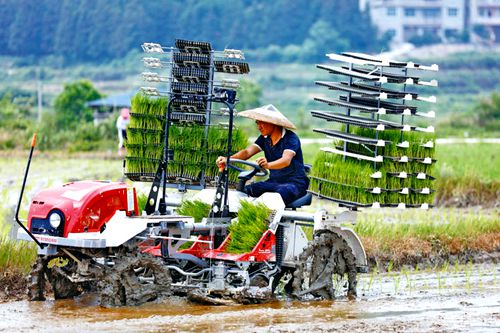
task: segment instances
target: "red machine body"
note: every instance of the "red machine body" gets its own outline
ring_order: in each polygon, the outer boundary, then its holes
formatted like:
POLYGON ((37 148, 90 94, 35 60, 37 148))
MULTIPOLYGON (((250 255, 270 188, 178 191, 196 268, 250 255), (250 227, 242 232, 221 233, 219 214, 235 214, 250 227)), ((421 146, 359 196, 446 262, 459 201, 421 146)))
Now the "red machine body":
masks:
MULTIPOLYGON (((227 252, 226 248, 229 243, 231 236, 229 235, 217 249, 211 250, 208 243, 195 241, 190 248, 181 250, 179 252, 193 255, 200 258, 216 260, 222 260, 238 262, 274 262, 276 258, 275 246, 276 242, 276 236, 271 230, 267 230, 251 251, 246 253, 236 254, 227 252)), ((149 253, 155 256, 161 256, 161 246, 159 243, 158 245, 144 248, 142 253, 149 253)), ((210 241, 210 236, 199 236, 198 240, 203 241, 210 241)))
POLYGON ((53 212, 63 213, 63 224, 57 236, 67 237, 68 233, 96 232, 101 231, 103 227, 117 211, 125 211, 127 216, 138 215, 138 207, 135 189, 122 182, 88 181, 66 183, 66 184, 39 192, 32 200, 28 216, 28 228, 34 233, 50 233, 42 231, 50 229, 45 227, 48 223, 49 215, 53 212))

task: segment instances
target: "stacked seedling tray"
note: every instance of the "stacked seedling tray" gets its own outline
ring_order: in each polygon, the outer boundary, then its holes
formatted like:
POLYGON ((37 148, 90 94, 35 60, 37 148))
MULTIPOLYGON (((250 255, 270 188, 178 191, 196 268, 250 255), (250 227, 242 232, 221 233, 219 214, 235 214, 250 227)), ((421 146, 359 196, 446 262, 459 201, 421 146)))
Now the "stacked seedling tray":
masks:
MULTIPOLYGON (((167 167, 166 178, 168 186, 198 189, 215 184, 216 177, 219 173, 215 163, 216 157, 227 154, 228 140, 228 129, 227 124, 228 110, 225 104, 219 103, 213 97, 220 88, 237 89, 239 82, 233 79, 223 78, 216 80, 215 73, 245 74, 250 71, 241 51, 235 50, 213 51, 210 43, 184 40, 176 40, 175 47, 166 48, 154 43, 146 43, 142 45, 144 52, 149 54, 143 58, 144 65, 150 69, 142 74, 143 80, 155 84, 152 86, 142 87, 140 92, 132 99, 131 121, 127 131, 128 135, 126 162, 126 176, 133 181, 154 181, 164 152, 165 130, 168 127, 167 167), (170 101, 169 125, 166 124, 168 106, 170 101), (151 67, 157 71, 151 73, 151 67)), ((232 140, 232 151, 235 152, 247 146, 248 138, 241 130, 233 129, 232 140)), ((230 171, 229 177, 232 184, 237 182, 237 173, 230 171)))
POLYGON ((329 59, 338 62, 334 65, 316 65, 334 75, 335 81, 319 81, 315 83, 328 89, 328 93, 322 96, 315 97, 315 100, 331 108, 310 111, 314 117, 326 120, 328 127, 313 129, 337 140, 332 147, 323 147, 315 160, 312 170, 310 192, 348 207, 408 207, 429 208, 432 204, 434 195, 433 182, 435 143, 434 127, 427 124, 429 118, 434 118, 435 114, 428 106, 436 102, 435 96, 425 97, 419 95, 425 86, 437 86, 437 80, 426 81, 420 76, 426 71, 438 71, 438 65, 425 66, 409 62, 393 61, 358 53, 345 52, 341 54, 328 54, 329 59))

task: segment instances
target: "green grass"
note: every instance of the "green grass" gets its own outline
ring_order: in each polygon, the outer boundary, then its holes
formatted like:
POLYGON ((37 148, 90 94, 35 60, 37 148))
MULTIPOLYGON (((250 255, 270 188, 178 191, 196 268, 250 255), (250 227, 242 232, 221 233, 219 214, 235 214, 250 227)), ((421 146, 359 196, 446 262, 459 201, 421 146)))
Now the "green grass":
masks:
POLYGON ((436 157, 438 161, 438 176, 449 176, 462 178, 468 176, 487 182, 496 180, 500 180, 500 144, 477 143, 479 144, 469 144, 437 145, 436 150, 436 157))
MULTIPOLYGON (((33 242, 19 241, 8 237, 11 227, 11 226, 7 224, 5 220, 0 220, 0 275, 5 272, 11 272, 24 274, 28 272, 37 255, 36 244, 32 243, 33 242)), ((1 209, 2 216, 5 216, 7 209, 1 209)))
POLYGON ((0 274, 7 271, 9 272, 28 273, 32 264, 35 260, 37 255, 37 248, 35 243, 10 239, 4 236, 0 236, 0 274))

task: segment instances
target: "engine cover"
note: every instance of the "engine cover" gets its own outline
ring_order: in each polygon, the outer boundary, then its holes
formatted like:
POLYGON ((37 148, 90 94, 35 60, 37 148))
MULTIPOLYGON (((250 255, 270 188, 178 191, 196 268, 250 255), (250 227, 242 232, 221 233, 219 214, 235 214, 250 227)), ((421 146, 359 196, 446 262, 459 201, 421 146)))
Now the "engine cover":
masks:
POLYGON ((127 216, 138 215, 138 207, 135 188, 129 186, 125 183, 121 182, 91 181, 80 181, 67 183, 57 187, 40 191, 32 200, 28 216, 28 229, 35 234, 48 234, 54 236, 67 237, 68 233, 98 232, 103 231, 106 223, 115 215, 116 211, 125 211, 127 216), (62 216, 61 226, 55 228, 50 225, 50 214, 55 212, 62 216))

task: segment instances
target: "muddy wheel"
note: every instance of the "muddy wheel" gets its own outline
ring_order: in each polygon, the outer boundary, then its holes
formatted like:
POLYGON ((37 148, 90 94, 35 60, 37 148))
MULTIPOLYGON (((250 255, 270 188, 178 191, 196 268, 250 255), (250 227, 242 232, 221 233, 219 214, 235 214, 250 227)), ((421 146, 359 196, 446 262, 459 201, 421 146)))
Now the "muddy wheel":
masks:
POLYGON ((27 278, 28 282, 28 299, 31 301, 45 301, 45 295, 44 295, 46 279, 45 274, 45 270, 48 260, 43 257, 38 256, 35 262, 32 266, 29 274, 27 278))
POLYGON ((101 301, 101 305, 107 307, 114 306, 137 305, 152 301, 159 300, 171 295, 171 279, 169 271, 160 258, 140 254, 136 256, 130 257, 125 256, 117 259, 113 268, 110 268, 98 285, 101 301))
POLYGON ((356 265, 355 258, 350 247, 344 239, 334 232, 327 231, 315 236, 309 245, 299 257, 293 277, 293 294, 300 299, 309 299, 313 298, 330 299, 334 299, 336 295, 347 292, 348 296, 356 296, 356 265))
POLYGON ((63 299, 70 298, 82 294, 82 289, 80 284, 74 283, 69 280, 68 276, 72 274, 76 268, 74 262, 62 267, 55 266, 49 267, 50 263, 54 258, 43 257, 39 256, 32 267, 28 279, 28 299, 31 301, 45 300, 46 282, 50 282, 55 299, 63 299))
POLYGON ((272 285, 272 289, 273 293, 278 295, 289 294, 293 294, 293 279, 294 269, 290 268, 282 268, 282 271, 275 276, 274 277, 272 285))
POLYGON ((68 279, 68 275, 71 275, 73 268, 71 264, 71 267, 59 267, 55 266, 51 268, 46 271, 50 284, 51 284, 55 299, 65 299, 74 297, 80 295, 83 291, 82 286, 78 283, 74 283, 68 279))

